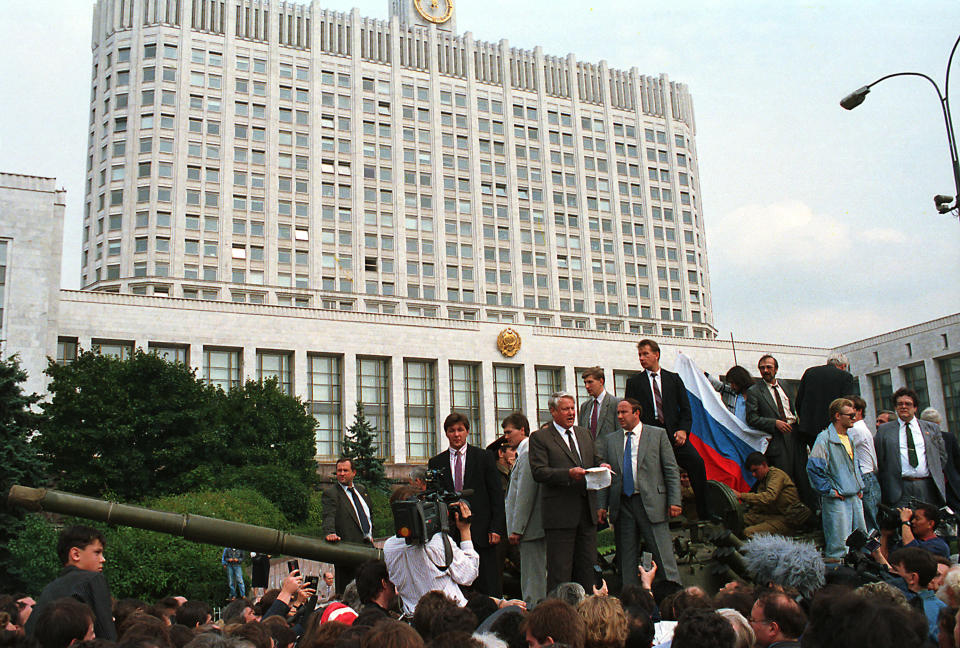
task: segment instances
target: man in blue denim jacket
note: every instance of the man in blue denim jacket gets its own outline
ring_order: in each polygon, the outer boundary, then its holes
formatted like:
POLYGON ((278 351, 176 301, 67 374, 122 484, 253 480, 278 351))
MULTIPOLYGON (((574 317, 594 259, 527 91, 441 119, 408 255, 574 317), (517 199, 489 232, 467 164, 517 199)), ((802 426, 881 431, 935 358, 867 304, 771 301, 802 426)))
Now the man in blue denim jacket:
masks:
POLYGON ((819 434, 810 453, 807 464, 807 471, 812 488, 820 494, 823 526, 826 546, 825 552, 828 562, 838 562, 845 555, 845 539, 856 529, 866 530, 862 501, 864 483, 858 466, 854 459, 853 444, 846 433, 854 424, 855 409, 850 399, 840 398, 830 403, 829 410, 831 424, 819 434))

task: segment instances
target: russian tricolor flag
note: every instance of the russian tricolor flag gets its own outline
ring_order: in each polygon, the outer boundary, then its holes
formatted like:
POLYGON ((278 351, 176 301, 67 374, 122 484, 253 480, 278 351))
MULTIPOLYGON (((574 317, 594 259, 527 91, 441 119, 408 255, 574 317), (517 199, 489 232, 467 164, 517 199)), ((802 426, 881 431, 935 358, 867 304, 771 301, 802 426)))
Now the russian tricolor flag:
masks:
POLYGON ((723 482, 738 492, 747 492, 755 481, 752 475, 743 468, 743 463, 748 454, 755 451, 764 452, 769 442, 768 435, 749 427, 726 408, 720 397, 704 374, 689 357, 682 353, 678 353, 677 371, 687 389, 693 420, 688 439, 699 452, 705 463, 707 479, 723 482))

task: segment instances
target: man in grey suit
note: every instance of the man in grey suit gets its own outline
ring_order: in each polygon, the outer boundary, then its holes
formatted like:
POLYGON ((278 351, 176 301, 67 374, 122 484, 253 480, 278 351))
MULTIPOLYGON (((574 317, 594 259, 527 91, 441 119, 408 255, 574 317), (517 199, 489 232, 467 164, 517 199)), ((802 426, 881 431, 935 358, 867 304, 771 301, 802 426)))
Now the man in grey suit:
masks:
POLYGON ((918 398, 915 392, 907 388, 900 388, 893 394, 898 419, 879 426, 875 440, 879 478, 883 503, 890 506, 907 507, 912 496, 935 507, 944 504, 946 492, 943 467, 946 462, 946 450, 937 424, 918 419, 916 415, 918 398))
POLYGON ((574 396, 566 392, 556 392, 549 397, 548 406, 553 419, 530 436, 528 453, 533 479, 541 484, 542 520, 546 536, 547 582, 548 591, 560 583, 577 581, 589 592, 594 582, 593 567, 597 558, 596 550, 598 513, 596 491, 587 491, 585 481, 586 469, 602 465, 589 430, 575 425, 577 406, 574 396))
POLYGON ((611 485, 600 492, 599 501, 601 517, 608 512, 614 528, 616 546, 624 586, 638 583, 639 546, 641 538, 644 546, 652 553, 658 567, 657 574, 675 582, 681 582, 669 529, 669 518, 678 516, 682 513, 679 470, 674 455, 672 445, 664 428, 641 424, 640 418, 641 404, 629 397, 617 404, 617 415, 623 434, 611 433, 600 439, 598 448, 600 456, 615 467, 611 485))
POLYGON ((507 491, 506 504, 506 522, 509 544, 519 547, 522 597, 530 610, 546 596, 546 544, 542 522, 541 503, 541 485, 534 481, 529 461, 529 422, 522 413, 516 412, 503 419, 502 426, 507 443, 516 449, 517 457, 510 474, 510 486, 507 491))
POLYGON ((806 469, 807 456, 806 449, 798 434, 797 419, 795 408, 795 393, 789 385, 777 380, 778 362, 772 355, 764 355, 759 359, 758 368, 763 379, 755 383, 747 390, 745 399, 746 425, 771 435, 771 440, 765 452, 769 465, 780 469, 787 473, 796 486, 802 501, 813 510, 819 509, 819 499, 810 487, 806 469))
POLYGON ((603 367, 596 366, 585 370, 581 374, 586 390, 591 397, 580 404, 579 419, 581 425, 588 428, 595 441, 605 434, 619 429, 617 418, 617 405, 621 400, 605 390, 605 376, 603 367))

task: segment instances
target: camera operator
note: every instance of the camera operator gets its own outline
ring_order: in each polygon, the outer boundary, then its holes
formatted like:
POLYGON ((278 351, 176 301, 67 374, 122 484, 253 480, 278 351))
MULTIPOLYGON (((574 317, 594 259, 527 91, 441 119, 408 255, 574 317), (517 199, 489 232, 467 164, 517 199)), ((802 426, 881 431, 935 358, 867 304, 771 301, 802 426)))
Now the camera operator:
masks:
MULTIPOLYGON (((474 548, 470 531, 470 509, 466 502, 460 501, 454 504, 459 510, 455 517, 456 526, 460 535, 459 547, 441 532, 436 533, 424 544, 407 544, 404 538, 392 536, 385 543, 383 549, 390 581, 395 584, 405 614, 412 615, 419 599, 426 593, 433 590, 441 591, 462 606, 466 604, 466 600, 458 585, 471 585, 479 573, 479 556, 474 548), (442 568, 445 562, 445 536, 452 549, 452 559, 446 569, 442 568)), ((391 503, 416 498, 417 490, 411 487, 401 487, 391 495, 391 503)))
POLYGON ((894 534, 893 530, 881 530, 881 550, 884 556, 888 556, 890 552, 903 547, 919 548, 949 559, 950 551, 947 542, 936 534, 935 530, 940 520, 940 510, 927 504, 917 503, 914 509, 906 508, 899 508, 901 537, 901 542, 891 547, 890 542, 894 534))

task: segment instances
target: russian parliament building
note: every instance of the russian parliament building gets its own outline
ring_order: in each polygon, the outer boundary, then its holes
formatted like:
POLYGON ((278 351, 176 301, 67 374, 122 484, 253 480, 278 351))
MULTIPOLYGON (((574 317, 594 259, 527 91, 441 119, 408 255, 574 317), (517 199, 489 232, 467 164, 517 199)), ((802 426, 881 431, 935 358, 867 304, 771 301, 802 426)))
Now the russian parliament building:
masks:
MULTIPOLYGON (((546 396, 561 388, 584 396, 578 370, 598 364, 607 370, 607 388, 617 393, 638 366, 635 343, 643 336, 659 340, 667 368, 679 350, 717 374, 734 364, 730 341, 716 340, 691 96, 684 84, 598 63, 480 40, 457 30, 455 0, 390 0, 387 20, 325 10, 321 5, 255 0, 99 0, 94 7, 90 101, 79 291, 59 289, 59 268, 48 268, 47 330, 30 338, 37 354, 68 362, 80 348, 124 355, 141 346, 189 364, 204 378, 227 389, 243 380, 276 376, 284 389, 301 397, 317 419, 317 455, 323 462, 335 458, 358 401, 379 431, 382 455, 395 464, 420 463, 446 445, 439 422, 453 409, 470 416, 475 443, 490 442, 505 414, 522 409, 534 423, 546 420, 546 396)), ((62 230, 63 198, 50 179, 5 175, 1 192, 11 204, 37 203, 44 214, 20 225, 62 230)), ((778 347, 786 378, 823 361, 823 349, 778 347)), ((750 369, 767 346, 736 343, 750 369)))

